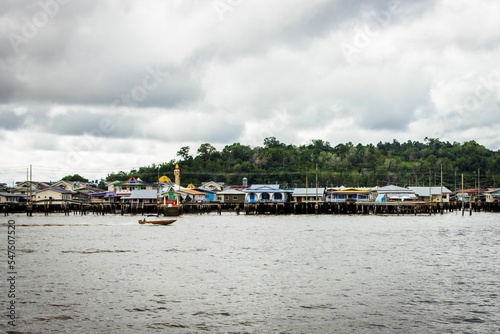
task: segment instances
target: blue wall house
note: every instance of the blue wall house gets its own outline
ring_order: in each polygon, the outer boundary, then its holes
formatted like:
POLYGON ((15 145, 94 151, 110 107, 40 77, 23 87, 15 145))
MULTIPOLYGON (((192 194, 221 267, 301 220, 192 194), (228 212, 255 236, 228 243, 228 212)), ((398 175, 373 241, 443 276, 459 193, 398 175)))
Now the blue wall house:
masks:
POLYGON ((180 188, 178 191, 181 197, 182 201, 182 203, 199 203, 206 202, 206 198, 205 193, 195 189, 184 188, 180 188))
POLYGON ((245 199, 245 203, 271 202, 289 202, 293 190, 285 189, 280 189, 280 186, 275 184, 269 185, 253 185, 243 191, 246 193, 245 199))
POLYGON ((202 188, 195 188, 195 190, 196 190, 203 193, 205 197, 205 202, 215 202, 216 200, 216 192, 212 191, 202 188))
POLYGON ((362 202, 367 202, 370 200, 370 196, 371 192, 365 188, 352 188, 340 187, 338 188, 327 188, 325 191, 325 202, 343 203, 347 201, 362 202))

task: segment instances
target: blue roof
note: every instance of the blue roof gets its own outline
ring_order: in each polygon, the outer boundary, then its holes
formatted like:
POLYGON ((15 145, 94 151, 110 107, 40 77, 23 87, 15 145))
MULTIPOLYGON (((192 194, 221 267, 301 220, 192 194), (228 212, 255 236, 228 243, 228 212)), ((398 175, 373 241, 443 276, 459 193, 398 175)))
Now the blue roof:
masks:
POLYGON ((21 195, 17 194, 17 195, 9 193, 10 192, 0 192, 0 196, 9 197, 24 197, 27 195, 21 195))

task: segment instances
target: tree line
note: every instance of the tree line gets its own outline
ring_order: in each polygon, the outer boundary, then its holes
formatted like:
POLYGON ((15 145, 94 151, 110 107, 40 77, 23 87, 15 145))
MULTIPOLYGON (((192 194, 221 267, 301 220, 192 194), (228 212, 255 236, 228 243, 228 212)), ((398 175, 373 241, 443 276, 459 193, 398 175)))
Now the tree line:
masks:
POLYGON ((181 184, 185 186, 190 183, 199 186, 202 182, 211 181, 223 182, 227 185, 241 185, 244 177, 248 178, 248 184, 279 184, 284 188, 306 187, 306 174, 308 186, 313 187, 318 183, 319 187, 332 186, 369 187, 393 184, 401 186, 431 186, 440 186, 442 177, 443 185, 452 191, 461 188, 461 177, 463 172, 465 188, 488 187, 496 187, 500 174, 500 151, 492 151, 474 141, 447 143, 436 138, 425 138, 423 142, 409 141, 401 143, 396 140, 365 145, 349 143, 341 143, 333 146, 327 141, 316 139, 307 144, 297 146, 283 143, 274 137, 264 138, 263 146, 252 147, 238 143, 227 145, 219 152, 212 144, 202 143, 193 156, 190 146, 181 147, 177 152, 177 158, 158 165, 145 166, 127 172, 123 171, 108 174, 105 181, 124 180, 132 176, 138 177, 145 181, 156 182, 158 175, 166 175, 173 179, 174 165, 179 164, 181 171, 181 184))

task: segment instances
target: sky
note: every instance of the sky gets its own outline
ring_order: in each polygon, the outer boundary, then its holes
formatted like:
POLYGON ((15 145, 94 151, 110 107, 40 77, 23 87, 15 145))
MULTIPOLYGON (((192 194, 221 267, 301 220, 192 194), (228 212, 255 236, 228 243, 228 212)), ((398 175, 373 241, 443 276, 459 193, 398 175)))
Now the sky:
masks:
POLYGON ((176 154, 181 147, 188 146, 193 156, 202 143, 209 143, 219 149, 234 143, 262 147, 264 138, 273 137, 286 144, 303 145, 316 138, 328 141, 333 147, 340 143, 366 144, 390 141, 423 141, 427 137, 452 142, 475 141, 492 150, 500 150, 500 2, 493 0, 464 1, 460 0, 387 1, 301 0, 266 1, 262 0, 87 0, 1 0, 0 8, 0 181, 9 184, 27 179, 27 168, 32 165, 33 181, 55 181, 67 175, 78 174, 90 179, 106 178, 106 174, 181 159, 176 154))

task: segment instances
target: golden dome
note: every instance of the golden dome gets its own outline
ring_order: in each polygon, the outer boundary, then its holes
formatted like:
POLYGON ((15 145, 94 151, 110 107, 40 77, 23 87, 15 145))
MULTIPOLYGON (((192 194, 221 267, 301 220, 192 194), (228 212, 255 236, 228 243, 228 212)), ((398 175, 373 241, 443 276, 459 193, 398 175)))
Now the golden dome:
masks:
POLYGON ((164 175, 160 177, 158 181, 159 182, 166 183, 170 183, 171 181, 172 180, 168 177, 164 175))

